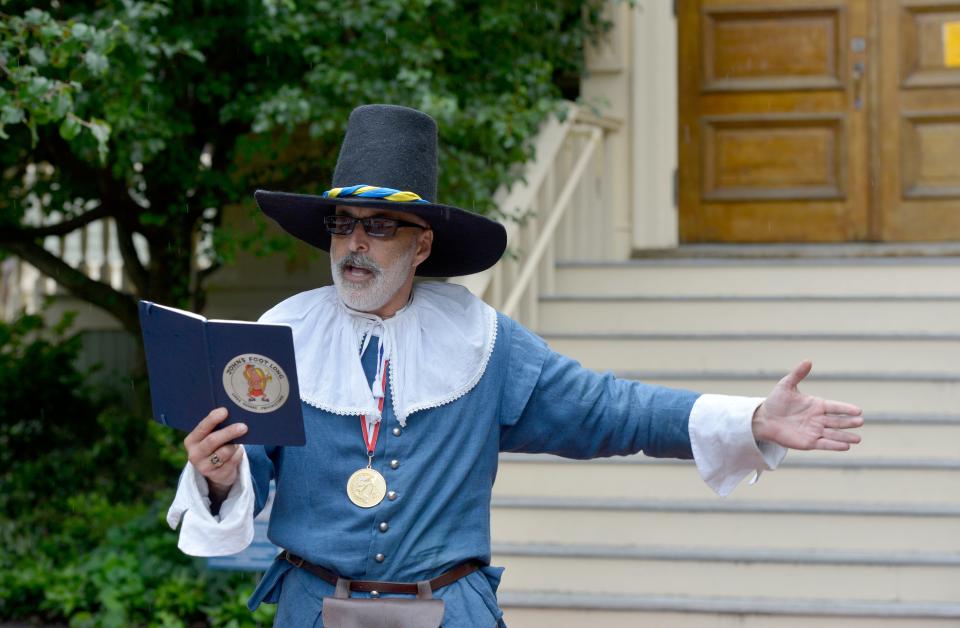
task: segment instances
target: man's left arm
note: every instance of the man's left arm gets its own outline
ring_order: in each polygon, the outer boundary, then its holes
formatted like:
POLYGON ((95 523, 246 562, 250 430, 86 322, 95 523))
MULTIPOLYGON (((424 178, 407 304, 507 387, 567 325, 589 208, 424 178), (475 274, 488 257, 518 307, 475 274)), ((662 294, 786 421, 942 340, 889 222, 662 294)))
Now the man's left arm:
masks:
POLYGON ((610 373, 601 374, 584 368, 575 361, 514 335, 514 344, 500 414, 501 431, 500 448, 504 451, 553 454, 569 458, 582 459, 631 454, 642 451, 651 457, 693 458, 688 430, 688 417, 699 395, 694 392, 651 385, 616 378, 610 373), (530 366, 532 359, 538 362, 535 369, 530 366))
MULTIPOLYGON (((747 474, 775 468, 785 455, 785 448, 844 450, 861 439, 847 429, 862 426, 861 409, 851 404, 824 400, 801 393, 796 386, 809 372, 812 364, 804 362, 780 381, 766 399, 715 395, 706 395, 619 379, 610 374, 601 374, 582 368, 578 363, 537 344, 538 338, 518 326, 512 335, 511 372, 529 373, 531 359, 538 364, 536 380, 528 395, 507 394, 502 415, 501 450, 553 454, 574 458, 589 458, 642 452, 655 457, 694 458, 703 479, 717 492, 726 496, 747 474)), ((523 390, 522 377, 512 380, 512 391, 523 390)))

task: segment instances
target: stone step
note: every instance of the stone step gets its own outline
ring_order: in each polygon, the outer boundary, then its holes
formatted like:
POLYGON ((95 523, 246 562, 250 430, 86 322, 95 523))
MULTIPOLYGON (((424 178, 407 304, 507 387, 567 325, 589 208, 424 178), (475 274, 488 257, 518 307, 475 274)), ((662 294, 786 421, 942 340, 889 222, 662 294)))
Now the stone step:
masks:
POLYGON ((803 359, 811 359, 818 373, 841 373, 850 372, 876 374, 902 373, 917 374, 960 374, 960 335, 816 334, 770 335, 698 334, 631 334, 548 334, 543 337, 554 350, 579 361, 588 368, 602 370, 733 370, 746 368, 761 371, 786 372, 803 359))
POLYGON ((511 626, 622 625, 691 626, 954 626, 960 611, 960 365, 960 258, 819 259, 655 259, 616 263, 558 263, 553 292, 540 298, 538 328, 554 349, 592 368, 651 383, 706 392, 766 396, 778 379, 803 359, 814 360, 814 372, 800 387, 807 393, 859 403, 867 412, 862 445, 847 453, 793 452, 781 468, 753 486, 742 485, 727 500, 714 497, 690 463, 630 457, 588 462, 565 461, 547 456, 502 455, 493 504, 494 563, 507 566, 500 597, 511 626))
POLYGON ((960 333, 960 297, 863 297, 855 299, 844 297, 629 297, 545 296, 541 298, 537 325, 539 333, 602 332, 667 333, 853 333, 960 333))
POLYGON ((497 545, 493 547, 493 563, 506 567, 502 583, 506 591, 573 591, 584 594, 670 596, 682 591, 684 595, 709 597, 740 596, 747 590, 752 596, 802 600, 811 598, 841 602, 849 600, 853 590, 858 601, 895 602, 906 600, 917 603, 952 603, 960 599, 960 554, 945 555, 912 553, 901 555, 885 552, 866 553, 843 551, 823 552, 774 550, 692 550, 639 547, 565 546, 539 544, 497 545))
POLYGON ((682 548, 763 548, 801 550, 854 550, 867 551, 960 553, 960 505, 896 504, 848 504, 832 502, 767 501, 759 502, 712 499, 661 500, 632 498, 593 498, 529 496, 497 496, 493 499, 492 532, 495 543, 524 543, 637 545, 682 548))
MULTIPOLYGON (((960 377, 952 374, 877 373, 823 373, 816 364, 812 373, 799 387, 802 391, 829 399, 842 400, 856 403, 864 409, 865 416, 938 418, 954 416, 960 406, 960 377)), ((675 388, 681 388, 701 392, 766 397, 778 380, 787 373, 787 368, 758 372, 744 372, 742 364, 736 369, 705 371, 678 369, 669 371, 624 369, 614 371, 617 376, 675 388)))
MULTIPOLYGON (((774 474, 765 474, 754 486, 744 482, 725 501, 743 502, 784 501, 796 500, 804 502, 816 501, 847 504, 947 504, 960 502, 960 460, 940 461, 929 459, 903 460, 862 460, 835 454, 832 458, 811 458, 800 452, 791 452, 781 467, 774 474)), ((577 461, 542 455, 502 454, 495 490, 496 496, 617 499, 622 498, 661 500, 709 499, 717 497, 701 479, 693 462, 653 459, 640 456, 608 458, 591 461, 577 461)))
POLYGON ((669 296, 860 296, 960 296, 960 263, 954 258, 879 258, 875 259, 769 259, 747 260, 725 259, 636 260, 609 263, 567 262, 557 264, 555 284, 557 293, 570 294, 628 296, 658 295, 669 296))
POLYGON ((601 626, 605 628, 635 628, 640 625, 676 628, 806 628, 812 626, 827 626, 836 628, 955 628, 960 611, 960 603, 867 602, 808 599, 803 600, 745 597, 650 596, 543 592, 519 592, 501 590, 499 597, 505 612, 504 618, 511 628, 580 628, 584 626, 601 626))

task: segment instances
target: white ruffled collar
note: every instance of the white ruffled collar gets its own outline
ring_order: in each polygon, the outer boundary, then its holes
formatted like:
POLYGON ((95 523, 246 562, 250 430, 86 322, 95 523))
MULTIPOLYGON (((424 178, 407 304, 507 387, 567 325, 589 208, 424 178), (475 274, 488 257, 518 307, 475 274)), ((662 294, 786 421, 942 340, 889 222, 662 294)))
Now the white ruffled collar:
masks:
POLYGON ((371 387, 368 383, 360 359, 363 343, 378 335, 384 359, 389 360, 389 382, 395 417, 403 427, 414 412, 447 404, 466 394, 478 383, 484 372, 496 340, 497 318, 495 310, 459 285, 434 282, 415 284, 411 301, 389 319, 349 309, 341 301, 334 286, 328 286, 298 294, 276 305, 260 318, 260 323, 287 324, 292 327, 301 399, 308 404, 335 414, 379 416, 376 399, 371 391, 380 389, 380 372, 371 387))

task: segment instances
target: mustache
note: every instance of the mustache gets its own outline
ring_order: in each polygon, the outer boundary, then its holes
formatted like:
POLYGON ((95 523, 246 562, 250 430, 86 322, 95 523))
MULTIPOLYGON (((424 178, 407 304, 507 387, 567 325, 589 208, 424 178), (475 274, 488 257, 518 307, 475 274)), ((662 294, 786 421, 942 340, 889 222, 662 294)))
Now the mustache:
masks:
POLYGON ((368 270, 378 275, 382 273, 382 270, 378 264, 368 257, 360 253, 352 252, 342 258, 337 265, 338 271, 342 274, 347 266, 350 266, 368 270))

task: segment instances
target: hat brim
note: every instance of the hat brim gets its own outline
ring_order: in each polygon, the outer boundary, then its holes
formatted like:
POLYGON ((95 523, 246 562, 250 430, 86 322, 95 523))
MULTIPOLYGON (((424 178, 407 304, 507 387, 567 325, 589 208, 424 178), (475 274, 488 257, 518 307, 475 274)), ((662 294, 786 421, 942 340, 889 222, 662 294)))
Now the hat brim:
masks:
POLYGON ((435 233, 430 256, 417 267, 416 275, 427 277, 449 277, 473 274, 487 269, 498 261, 506 248, 507 236, 503 225, 478 214, 450 206, 431 203, 404 203, 374 199, 346 198, 329 198, 313 195, 257 190, 253 196, 261 210, 290 234, 311 245, 329 252, 331 239, 323 223, 325 217, 334 213, 336 206, 352 206, 400 211, 418 216, 428 223, 435 233))

